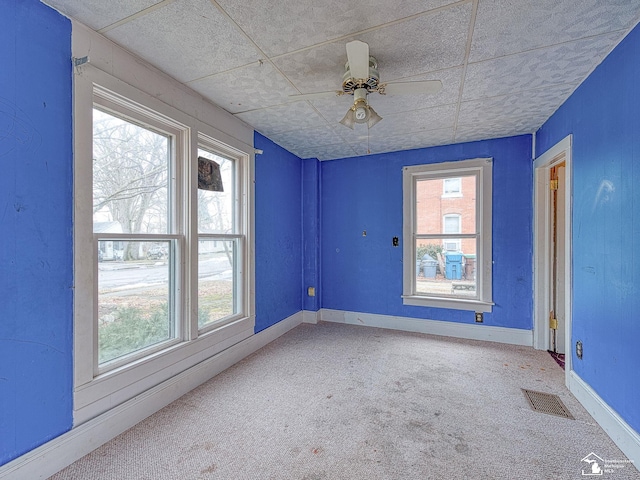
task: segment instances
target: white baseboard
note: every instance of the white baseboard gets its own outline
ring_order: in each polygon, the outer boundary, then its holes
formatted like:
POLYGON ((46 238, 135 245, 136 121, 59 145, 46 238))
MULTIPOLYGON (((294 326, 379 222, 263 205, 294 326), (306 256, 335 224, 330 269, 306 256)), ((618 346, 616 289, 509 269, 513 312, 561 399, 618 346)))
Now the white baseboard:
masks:
POLYGON ((317 324, 318 323, 320 314, 319 311, 311 311, 303 310, 303 323, 313 324, 317 324))
POLYGON ((0 467, 0 480, 37 479, 45 479, 87 454, 198 386, 225 370, 303 322, 303 311, 293 315, 175 376, 140 395, 114 408, 0 467))
POLYGON ((628 459, 633 460, 633 464, 636 469, 640 470, 640 435, 623 420, 592 388, 573 371, 568 374, 568 387, 571 392, 585 408, 596 421, 600 425, 628 459))
POLYGON ((461 323, 403 317, 325 309, 320 309, 320 320, 324 321, 351 324, 430 334, 468 339, 488 341, 518 345, 533 346, 533 332, 529 330, 461 323))

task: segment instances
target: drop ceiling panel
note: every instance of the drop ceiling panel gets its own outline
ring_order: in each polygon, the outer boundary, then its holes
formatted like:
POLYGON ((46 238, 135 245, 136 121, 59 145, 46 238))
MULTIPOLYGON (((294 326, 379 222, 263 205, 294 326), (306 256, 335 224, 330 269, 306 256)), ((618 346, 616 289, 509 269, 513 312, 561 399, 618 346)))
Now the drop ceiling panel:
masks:
POLYGON ((463 64, 471 4, 464 4, 444 11, 418 17, 400 24, 396 24, 354 37, 327 44, 274 59, 276 65, 284 75, 291 80, 302 93, 337 90, 341 89, 342 80, 346 59, 347 61, 345 44, 355 38, 369 44, 370 54, 377 59, 381 82, 393 80, 457 66, 463 64))
POLYGON ((371 130, 371 136, 376 137, 401 135, 407 133, 412 133, 454 126, 456 108, 456 104, 440 106, 385 116, 383 120, 374 126, 371 130))
POLYGON ((481 0, 478 5, 478 9, 470 57, 472 62, 575 40, 581 38, 619 30, 626 30, 638 15, 639 0, 535 0, 481 0))
MULTIPOLYGON (((312 128, 293 130, 287 132, 277 133, 270 136, 271 140, 287 149, 295 149, 302 145, 306 149, 322 147, 329 145, 344 144, 346 139, 336 130, 328 126, 321 126, 312 128)), ((346 136, 352 131, 347 131, 344 136, 346 136)))
POLYGON ((531 133, 524 125, 511 124, 513 125, 492 126, 478 125, 461 127, 458 131, 454 138, 454 143, 460 143, 487 140, 488 139, 499 138, 531 133))
POLYGON ((207 77, 188 83, 190 87, 233 114, 282 104, 290 101, 289 96, 299 93, 269 62, 258 62, 225 72, 207 77))
POLYGON ((571 83, 575 85, 589 73, 595 62, 599 62, 608 52, 617 35, 613 34, 607 34, 594 37, 503 57, 469 65, 467 71, 463 95, 463 101, 512 93, 560 83, 571 83))
POLYGON ((275 2, 267 2, 263 0, 218 0, 218 3, 259 46, 269 56, 274 56, 338 38, 352 32, 357 32, 437 8, 454 2, 456 0, 407 0, 391 4, 386 0, 369 0, 365 2, 351 2, 339 0, 318 1, 312 0, 282 0, 275 2))
POLYGON ((372 153, 380 153, 418 148, 453 143, 454 132, 453 127, 449 128, 439 129, 394 135, 385 135, 373 136, 369 141, 369 147, 372 153))
POLYGON ((503 126, 520 124, 527 127, 529 133, 536 130, 548 117, 548 110, 563 103, 573 90, 573 85, 559 85, 552 87, 547 87, 519 93, 465 102, 461 104, 457 122, 459 131, 463 131, 465 126, 493 126, 497 128, 503 126))
POLYGON ((178 80, 185 82, 257 61, 260 57, 258 50, 231 24, 209 0, 178 0, 163 7, 106 32, 106 36, 168 73, 178 80))
POLYGON ((254 127, 263 134, 267 136, 274 134, 309 128, 325 127, 328 124, 308 102, 296 102, 294 103, 241 113, 236 116, 254 127))
POLYGON ((319 160, 327 160, 357 156, 366 154, 365 147, 355 147, 345 143, 333 145, 326 145, 320 150, 303 148, 293 153, 304 159, 307 158, 316 158, 319 160))
POLYGON ((75 19, 95 30, 99 30, 137 13, 146 8, 162 3, 162 0, 112 0, 108 1, 100 0, 52 0, 46 2, 61 11, 66 15, 75 19))

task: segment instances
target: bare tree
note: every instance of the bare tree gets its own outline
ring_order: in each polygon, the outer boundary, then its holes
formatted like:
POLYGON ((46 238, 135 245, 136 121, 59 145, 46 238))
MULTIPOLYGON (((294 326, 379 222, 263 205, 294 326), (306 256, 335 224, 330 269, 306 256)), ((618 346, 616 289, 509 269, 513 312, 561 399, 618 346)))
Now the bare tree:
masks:
MULTIPOLYGON (((166 232, 167 224, 169 139, 165 136, 98 110, 94 110, 93 175, 93 214, 107 209, 112 219, 121 225, 123 233, 157 233, 166 232)), ((127 248, 124 254, 125 261, 139 257, 135 242, 127 242, 127 248)))

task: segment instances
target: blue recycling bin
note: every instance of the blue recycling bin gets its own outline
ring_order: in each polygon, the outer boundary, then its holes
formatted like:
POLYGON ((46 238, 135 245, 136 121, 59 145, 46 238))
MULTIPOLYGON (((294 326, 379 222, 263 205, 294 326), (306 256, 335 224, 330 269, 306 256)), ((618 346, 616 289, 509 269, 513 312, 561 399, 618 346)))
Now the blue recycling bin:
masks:
POLYGON ((445 258, 446 278, 452 280, 461 280, 463 273, 463 253, 453 252, 455 253, 446 253, 445 258))

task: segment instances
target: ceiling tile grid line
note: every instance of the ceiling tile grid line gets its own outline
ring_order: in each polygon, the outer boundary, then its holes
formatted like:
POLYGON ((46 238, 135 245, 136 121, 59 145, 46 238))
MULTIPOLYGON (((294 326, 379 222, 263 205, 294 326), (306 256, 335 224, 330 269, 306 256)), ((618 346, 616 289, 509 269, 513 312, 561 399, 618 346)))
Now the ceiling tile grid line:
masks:
POLYGON ((98 32, 103 34, 111 30, 143 16, 151 13, 156 10, 176 1, 177 0, 164 0, 159 2, 122 19, 107 26, 98 30, 98 32))
POLYGON ((454 120, 454 128, 453 137, 455 138, 458 126, 458 121, 460 108, 463 97, 463 93, 467 74, 468 65, 476 19, 477 18, 478 0, 474 0, 473 7, 469 24, 469 29, 463 65, 462 68, 461 80, 459 88, 459 93, 454 120))
POLYGON ((555 111, 640 20, 639 0, 406 0, 390 8, 386 0, 360 2, 297 0, 116 0, 41 0, 127 49, 297 155, 322 160, 423 147, 534 132, 555 111), (366 100, 383 119, 370 129, 356 123, 354 131, 338 123, 353 103, 353 97, 346 95, 291 103, 290 94, 340 91, 346 62, 346 43, 355 40, 366 42, 378 63, 380 82, 441 80, 443 88, 437 94, 380 95, 372 91, 366 100))

